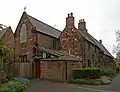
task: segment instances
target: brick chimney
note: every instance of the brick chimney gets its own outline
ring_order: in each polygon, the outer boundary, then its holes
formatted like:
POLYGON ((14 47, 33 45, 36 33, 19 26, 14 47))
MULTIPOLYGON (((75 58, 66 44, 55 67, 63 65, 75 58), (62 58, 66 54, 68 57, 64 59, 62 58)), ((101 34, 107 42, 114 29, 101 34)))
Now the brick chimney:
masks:
POLYGON ((86 30, 86 23, 84 19, 80 19, 82 20, 79 20, 78 27, 78 29, 83 31, 86 30))
POLYGON ((74 19, 72 11, 69 15, 68 13, 68 17, 66 19, 66 27, 72 26, 73 28, 74 24, 74 19))
POLYGON ((102 44, 102 40, 100 38, 99 42, 102 44))

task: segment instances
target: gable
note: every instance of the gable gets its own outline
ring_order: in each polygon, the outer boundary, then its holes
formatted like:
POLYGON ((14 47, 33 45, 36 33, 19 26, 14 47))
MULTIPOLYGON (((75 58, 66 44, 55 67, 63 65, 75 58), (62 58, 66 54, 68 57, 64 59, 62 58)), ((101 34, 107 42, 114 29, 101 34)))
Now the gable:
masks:
POLYGON ((29 28, 32 28, 33 27, 27 18, 27 16, 26 12, 23 12, 23 13, 17 26, 14 34, 15 38, 17 36, 19 36, 21 28, 23 23, 27 24, 26 26, 28 26, 28 24, 29 22, 29 28), (27 23, 26 23, 26 22, 27 22, 27 23))
POLYGON ((28 20, 32 27, 36 27, 37 31, 44 34, 51 36, 58 39, 61 33, 61 31, 49 25, 44 23, 41 21, 40 21, 33 17, 29 15, 25 12, 24 11, 21 17, 19 22, 15 31, 15 35, 16 37, 16 33, 20 33, 18 31, 20 25, 26 20, 28 20))

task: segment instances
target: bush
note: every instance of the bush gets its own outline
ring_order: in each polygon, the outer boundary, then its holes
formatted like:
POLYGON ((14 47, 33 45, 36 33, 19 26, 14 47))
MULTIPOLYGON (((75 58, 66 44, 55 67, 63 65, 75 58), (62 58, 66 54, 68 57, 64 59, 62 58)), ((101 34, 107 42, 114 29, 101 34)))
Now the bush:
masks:
POLYGON ((22 83, 16 80, 11 80, 13 81, 10 81, 7 83, 0 86, 0 92, 21 92, 29 86, 30 86, 30 82, 24 83, 22 83))
POLYGON ((115 70, 111 68, 102 68, 101 71, 101 75, 104 76, 112 77, 116 76, 116 70, 115 70))
POLYGON ((85 78, 90 79, 99 79, 101 76, 101 72, 100 68, 77 68, 73 69, 73 78, 76 79, 82 79, 80 78, 85 79, 87 79, 85 78))
POLYGON ((69 81, 69 83, 80 84, 94 85, 106 85, 111 83, 111 81, 107 79, 73 79, 69 81))

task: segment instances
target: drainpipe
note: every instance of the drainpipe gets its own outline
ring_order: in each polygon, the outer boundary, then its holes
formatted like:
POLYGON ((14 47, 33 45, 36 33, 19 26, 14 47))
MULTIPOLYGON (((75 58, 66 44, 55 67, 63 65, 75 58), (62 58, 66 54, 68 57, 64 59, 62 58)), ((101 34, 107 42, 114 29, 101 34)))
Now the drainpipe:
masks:
POLYGON ((85 61, 85 38, 84 41, 84 58, 83 61, 84 59, 83 64, 82 68, 83 67, 84 69, 85 65, 84 64, 86 64, 85 61))
POLYGON ((65 79, 66 81, 67 79, 67 61, 65 61, 65 76, 66 74, 65 79))

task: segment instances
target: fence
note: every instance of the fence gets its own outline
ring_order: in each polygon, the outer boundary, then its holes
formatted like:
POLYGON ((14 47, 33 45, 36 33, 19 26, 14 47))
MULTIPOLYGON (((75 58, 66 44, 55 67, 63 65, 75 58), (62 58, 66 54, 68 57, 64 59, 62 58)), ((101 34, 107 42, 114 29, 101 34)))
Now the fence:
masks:
POLYGON ((33 63, 29 63, 25 62, 26 63, 20 63, 15 62, 11 63, 4 63, 3 66, 5 71, 7 75, 11 76, 15 76, 28 77, 33 77, 33 63))

